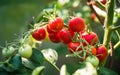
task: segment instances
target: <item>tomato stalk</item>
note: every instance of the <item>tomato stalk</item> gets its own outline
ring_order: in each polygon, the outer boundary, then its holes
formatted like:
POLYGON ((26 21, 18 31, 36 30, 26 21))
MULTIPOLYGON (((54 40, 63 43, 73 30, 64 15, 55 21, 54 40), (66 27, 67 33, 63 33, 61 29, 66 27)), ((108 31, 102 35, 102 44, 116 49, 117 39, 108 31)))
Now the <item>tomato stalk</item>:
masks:
MULTIPOLYGON (((113 23, 114 12, 114 8, 115 0, 107 0, 106 8, 106 12, 107 14, 105 18, 104 27, 105 27, 104 32, 104 36, 103 43, 107 48, 108 50, 109 48, 109 44, 111 40, 112 32, 113 32, 111 28, 112 27, 114 26, 113 23)), ((107 58, 102 62, 102 66, 104 66, 106 62, 107 58)))
POLYGON ((109 44, 111 39, 112 31, 111 27, 113 27, 113 22, 114 12, 114 8, 115 0, 109 0, 108 2, 107 0, 106 9, 106 13, 107 13, 104 24, 105 29, 104 32, 105 30, 104 35, 103 44, 108 48, 109 48, 109 44))

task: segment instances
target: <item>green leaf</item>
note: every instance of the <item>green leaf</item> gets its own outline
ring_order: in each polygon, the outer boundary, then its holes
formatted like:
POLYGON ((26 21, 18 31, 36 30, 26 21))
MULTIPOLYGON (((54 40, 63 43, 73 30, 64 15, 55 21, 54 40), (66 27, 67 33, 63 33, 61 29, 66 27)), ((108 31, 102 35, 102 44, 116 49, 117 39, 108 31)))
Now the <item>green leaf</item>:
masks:
POLYGON ((70 75, 67 71, 66 66, 67 65, 63 65, 60 70, 60 75, 70 75))
POLYGON ((47 49, 43 49, 41 52, 43 53, 45 60, 49 63, 58 71, 60 71, 58 67, 57 68, 56 63, 58 59, 58 55, 56 51, 53 49, 49 48, 47 49))
POLYGON ((9 62, 2 65, 3 69, 9 72, 12 72, 18 69, 19 69, 20 65, 21 67, 21 61, 22 63, 20 55, 17 54, 12 58, 11 59, 9 62))
POLYGON ((44 66, 40 66, 40 67, 35 68, 32 73, 32 75, 43 75, 42 72, 43 74, 43 70, 46 68, 44 66))
POLYGON ((99 67, 98 74, 101 75, 119 75, 117 73, 107 68, 103 67, 99 67))
POLYGON ((25 58, 22 58, 22 64, 26 67, 30 69, 33 69, 38 66, 37 64, 25 58))
POLYGON ((46 60, 53 64, 56 64, 57 59, 58 61, 58 56, 57 52, 53 49, 47 48, 49 49, 44 49, 41 51, 43 54, 46 60))
POLYGON ((15 58, 14 56, 13 58, 10 62, 11 65, 12 63, 15 68, 15 70, 19 68, 21 66, 22 62, 20 55, 16 54, 15 58))
POLYGON ((33 47, 32 57, 31 55, 30 60, 36 63, 37 64, 41 65, 42 64, 44 60, 44 56, 43 55, 40 51, 34 48, 33 47))

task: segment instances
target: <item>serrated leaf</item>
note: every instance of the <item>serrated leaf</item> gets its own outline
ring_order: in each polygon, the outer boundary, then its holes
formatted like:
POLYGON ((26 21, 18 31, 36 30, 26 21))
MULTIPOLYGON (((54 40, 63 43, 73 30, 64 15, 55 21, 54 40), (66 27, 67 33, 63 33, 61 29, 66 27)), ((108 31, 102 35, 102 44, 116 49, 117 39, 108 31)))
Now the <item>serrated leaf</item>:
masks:
POLYGON ((107 68, 103 67, 99 67, 98 73, 100 74, 98 75, 119 75, 117 73, 107 68))
POLYGON ((67 71, 66 66, 67 65, 63 65, 60 70, 60 75, 70 75, 67 71))
POLYGON ((42 64, 44 60, 44 56, 43 55, 40 51, 34 48, 33 47, 32 57, 31 55, 30 60, 36 63, 37 64, 41 65, 42 64))
POLYGON ((40 67, 35 68, 32 73, 32 75, 42 75, 43 71, 45 68, 44 66, 40 66, 40 67))

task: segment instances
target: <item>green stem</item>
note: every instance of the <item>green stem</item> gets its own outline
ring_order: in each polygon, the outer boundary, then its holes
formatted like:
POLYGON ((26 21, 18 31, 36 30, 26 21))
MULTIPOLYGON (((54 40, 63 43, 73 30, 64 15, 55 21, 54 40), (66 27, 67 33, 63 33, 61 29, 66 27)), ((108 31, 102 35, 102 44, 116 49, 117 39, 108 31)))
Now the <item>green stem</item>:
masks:
POLYGON ((110 27, 114 26, 113 25, 113 21, 114 11, 114 4, 115 0, 109 0, 109 2, 107 2, 106 7, 107 16, 106 16, 104 25, 105 27, 105 31, 104 35, 103 44, 108 48, 109 48, 109 44, 111 39, 112 31, 110 27))
POLYGON ((120 35, 117 30, 115 32, 119 40, 120 40, 120 35))
POLYGON ((114 45, 114 49, 118 48, 120 45, 120 41, 118 42, 114 45))
POLYGON ((119 25, 115 27, 112 27, 112 30, 116 30, 120 29, 120 25, 119 25))
MULTIPOLYGON (((114 45, 114 50, 116 50, 120 45, 120 41, 118 42, 114 45)), ((109 49, 108 52, 109 54, 111 51, 111 49, 109 49)))
POLYGON ((106 7, 107 17, 106 15, 104 26, 108 28, 108 27, 113 25, 113 21, 114 13, 114 8, 115 0, 109 0, 109 2, 107 2, 106 7))
POLYGON ((104 10, 105 10, 105 5, 100 2, 101 1, 96 0, 95 2, 97 3, 98 7, 99 7, 104 10))
POLYGON ((108 29, 110 28, 105 28, 104 39, 103 38, 103 43, 105 46, 105 47, 109 48, 109 44, 111 39, 112 34, 112 30, 108 29))
MULTIPOLYGON (((104 32, 105 30, 104 35, 103 43, 107 48, 108 50, 109 48, 109 44, 111 39, 112 33, 113 32, 111 28, 112 26, 113 28, 113 22, 114 12, 114 8, 115 0, 107 0, 106 9, 106 13, 107 13, 104 24, 105 29, 104 32), (109 2, 108 3, 108 1, 109 1, 109 2)), ((105 65, 107 58, 106 56, 106 59, 101 63, 103 67, 105 65)))

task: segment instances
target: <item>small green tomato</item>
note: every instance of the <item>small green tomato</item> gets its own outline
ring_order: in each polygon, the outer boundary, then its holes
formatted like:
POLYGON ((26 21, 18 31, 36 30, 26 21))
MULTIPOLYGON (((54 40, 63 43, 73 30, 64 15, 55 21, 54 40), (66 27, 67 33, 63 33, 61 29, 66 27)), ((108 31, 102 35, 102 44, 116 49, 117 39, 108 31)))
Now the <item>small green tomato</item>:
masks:
POLYGON ((15 49, 14 47, 10 46, 6 48, 3 48, 2 53, 3 58, 4 57, 8 57, 12 55, 14 53, 15 49))
POLYGON ((94 67, 98 67, 99 63, 99 59, 95 56, 91 55, 93 56, 89 56, 86 58, 86 62, 90 62, 94 67))
POLYGON ((21 46, 19 50, 19 53, 22 57, 26 58, 30 58, 32 54, 32 47, 30 45, 26 44, 22 46, 21 46))

